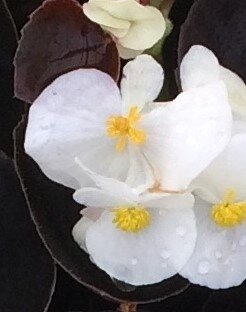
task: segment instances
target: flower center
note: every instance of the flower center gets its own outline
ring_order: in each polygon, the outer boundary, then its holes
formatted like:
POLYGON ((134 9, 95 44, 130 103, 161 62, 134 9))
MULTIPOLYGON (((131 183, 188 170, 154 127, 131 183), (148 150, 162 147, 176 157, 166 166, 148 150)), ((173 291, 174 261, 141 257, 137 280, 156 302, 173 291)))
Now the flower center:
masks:
POLYGON ((235 195, 236 195, 234 190, 228 190, 225 195, 223 200, 221 201, 217 204, 213 205, 211 214, 212 216, 213 221, 218 225, 225 228, 230 228, 239 225, 244 221, 246 220, 246 202, 235 202, 235 195))
POLYGON ((113 212, 115 216, 113 220, 113 222, 117 228, 121 229, 123 231, 130 233, 136 233, 142 230, 147 227, 150 223, 150 215, 148 211, 143 207, 138 206, 140 207, 118 207, 113 210, 113 212))
POLYGON ((116 151, 121 152, 123 151, 126 145, 127 138, 128 139, 133 143, 136 145, 144 144, 146 140, 146 135, 144 131, 139 129, 136 129, 136 125, 137 121, 141 118, 141 116, 136 106, 135 106, 130 109, 128 116, 124 117, 120 116, 114 116, 110 117, 107 121, 107 135, 112 138, 118 138, 118 140, 116 146, 116 151))

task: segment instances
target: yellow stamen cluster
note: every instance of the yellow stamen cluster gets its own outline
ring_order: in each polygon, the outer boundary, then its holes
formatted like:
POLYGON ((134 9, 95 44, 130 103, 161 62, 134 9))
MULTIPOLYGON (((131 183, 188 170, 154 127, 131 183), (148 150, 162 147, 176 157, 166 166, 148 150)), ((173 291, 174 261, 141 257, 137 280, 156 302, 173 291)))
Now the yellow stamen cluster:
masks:
POLYGON ((118 152, 122 152, 125 148, 127 139, 128 139, 133 143, 137 145, 144 144, 146 140, 146 135, 144 131, 139 129, 135 128, 137 121, 139 121, 141 117, 137 107, 135 106, 130 109, 128 116, 124 117, 120 116, 114 116, 110 117, 107 121, 107 135, 112 138, 118 138, 117 144, 116 145, 116 149, 118 152))
POLYGON ((131 233, 135 233, 140 231, 147 227, 150 223, 150 215, 148 211, 143 207, 137 206, 139 207, 117 207, 113 210, 114 216, 113 222, 117 228, 121 229, 123 231, 131 233))
POLYGON ((234 190, 229 190, 228 193, 227 191, 223 200, 217 204, 213 205, 211 215, 212 213, 212 218, 216 224, 222 227, 227 228, 233 227, 237 225, 239 225, 244 221, 246 220, 246 202, 235 202, 235 197, 236 195, 234 190))

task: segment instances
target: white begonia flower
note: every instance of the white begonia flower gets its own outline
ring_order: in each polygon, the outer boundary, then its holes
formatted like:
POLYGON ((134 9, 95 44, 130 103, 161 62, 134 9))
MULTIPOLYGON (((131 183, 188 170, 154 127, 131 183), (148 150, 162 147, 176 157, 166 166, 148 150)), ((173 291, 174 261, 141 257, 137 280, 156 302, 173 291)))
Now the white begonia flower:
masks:
POLYGON ((117 44, 120 56, 125 59, 132 58, 140 54, 145 50, 150 48, 162 38, 165 32, 166 26, 165 20, 161 12, 152 6, 146 6, 142 5, 135 0, 89 0, 89 2, 83 5, 83 10, 85 14, 89 19, 98 24, 106 31, 113 35, 117 44))
POLYGON ((199 87, 216 81, 221 80, 225 83, 228 92, 230 105, 233 111, 237 116, 242 118, 246 118, 246 86, 242 79, 238 75, 226 68, 220 65, 215 55, 207 48, 203 46, 197 45, 193 45, 183 59, 180 68, 180 74, 182 85, 182 89, 185 91, 193 87, 199 87))
POLYGON ((174 275, 181 270, 191 255, 196 241, 196 227, 193 209, 194 199, 191 194, 174 195, 152 194, 141 194, 135 189, 130 188, 127 184, 110 178, 105 178, 94 173, 88 172, 98 188, 84 188, 75 192, 74 199, 81 204, 88 206, 85 216, 74 226, 72 234, 75 240, 90 256, 91 260, 100 268, 112 277, 132 285, 143 285, 157 283, 174 275), (97 217, 92 215, 96 213, 97 217))
POLYGON ((239 77, 227 69, 221 67, 212 52, 205 48, 200 46, 193 46, 186 56, 189 65, 184 63, 181 72, 183 78, 188 77, 185 81, 185 88, 192 84, 196 83, 200 85, 204 83, 206 79, 210 80, 215 80, 218 75, 224 79, 228 88, 229 96, 231 105, 236 116, 233 125, 232 137, 227 147, 201 174, 192 184, 191 188, 195 189, 196 199, 194 208, 197 222, 197 230, 198 232, 196 246, 192 256, 180 274, 187 278, 193 283, 209 287, 214 289, 225 288, 240 285, 246 278, 246 268, 245 264, 246 254, 246 160, 244 149, 246 145, 246 123, 243 119, 244 113, 246 108, 245 85, 239 77), (189 70, 194 67, 193 76, 189 75, 189 70), (236 94, 235 90, 242 91, 240 96, 236 94), (237 120, 239 115, 242 120, 237 120))
POLYGON ((151 57, 147 55, 141 55, 126 65, 123 71, 123 78, 121 82, 121 94, 115 82, 106 74, 94 69, 79 69, 61 76, 45 89, 32 105, 30 109, 25 141, 25 150, 38 164, 43 171, 50 179, 75 189, 89 184, 88 177, 77 170, 74 160, 77 156, 87 167, 100 174, 118 179, 125 182, 134 187, 145 182, 146 186, 163 191, 176 192, 184 191, 195 177, 210 164, 213 159, 224 149, 230 137, 231 127, 231 113, 224 84, 220 81, 215 81, 204 86, 190 89, 178 96, 175 100, 164 105, 160 105, 152 110, 154 100, 157 96, 163 83, 163 71, 160 65, 151 57))

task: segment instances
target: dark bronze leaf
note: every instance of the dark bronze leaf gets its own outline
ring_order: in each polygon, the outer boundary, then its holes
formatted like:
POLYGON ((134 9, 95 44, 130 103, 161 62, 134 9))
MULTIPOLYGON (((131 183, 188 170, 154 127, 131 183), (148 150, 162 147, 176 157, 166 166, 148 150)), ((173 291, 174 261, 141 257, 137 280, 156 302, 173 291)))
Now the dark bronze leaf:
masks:
POLYGON ((5 3, 1 0, 0 1, 0 41, 1 45, 0 52, 0 117, 0 148, 6 153, 10 156, 12 153, 13 146, 12 133, 13 129, 16 125, 20 119, 24 108, 23 104, 19 101, 13 98, 13 78, 14 74, 13 59, 17 45, 17 36, 12 18, 5 3))
POLYGON ((15 172, 13 162, 0 152, 0 248, 0 300, 1 306, 0 310, 3 312, 41 312, 46 311, 53 293, 56 279, 56 270, 52 258, 48 253, 36 231, 35 226, 32 222, 18 178, 15 172))
POLYGON ((82 6, 76 0, 48 0, 31 15, 30 20, 24 27, 22 31, 22 36, 15 58, 15 93, 16 97, 26 102, 32 103, 47 85, 60 75, 79 68, 96 68, 108 73, 117 81, 119 73, 119 56, 116 46, 111 37, 102 30, 101 27, 90 21, 83 13, 82 6))
POLYGON ((246 39, 245 35, 246 23, 246 1, 238 0, 197 0, 191 10, 186 21, 183 26, 181 31, 179 45, 179 62, 181 62, 182 58, 192 45, 199 44, 206 46, 216 54, 221 64, 239 75, 246 83, 246 39))

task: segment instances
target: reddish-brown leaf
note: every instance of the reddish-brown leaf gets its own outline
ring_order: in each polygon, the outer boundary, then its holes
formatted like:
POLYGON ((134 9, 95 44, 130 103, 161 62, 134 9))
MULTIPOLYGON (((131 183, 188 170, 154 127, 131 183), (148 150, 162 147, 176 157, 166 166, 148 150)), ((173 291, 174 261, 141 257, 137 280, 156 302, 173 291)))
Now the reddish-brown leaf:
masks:
POLYGON ((89 20, 83 13, 82 7, 76 0, 48 0, 31 15, 30 20, 22 30, 22 36, 15 57, 15 96, 26 102, 32 103, 47 85, 60 75, 79 68, 96 68, 108 73, 117 81, 119 73, 119 55, 115 44, 110 36, 103 31, 100 27, 89 20))

